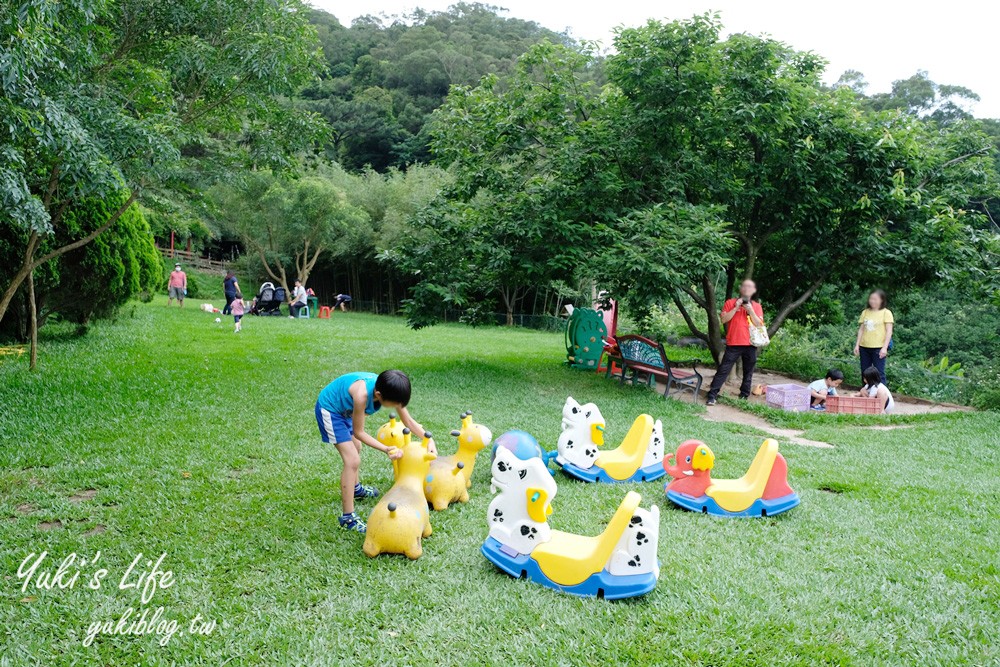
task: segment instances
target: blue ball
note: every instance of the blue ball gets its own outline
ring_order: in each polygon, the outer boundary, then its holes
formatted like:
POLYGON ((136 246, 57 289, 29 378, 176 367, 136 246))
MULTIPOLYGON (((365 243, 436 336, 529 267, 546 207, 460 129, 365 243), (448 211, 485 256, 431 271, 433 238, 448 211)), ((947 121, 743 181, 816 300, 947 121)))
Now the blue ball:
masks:
POLYGON ((532 458, 543 458, 543 451, 534 436, 522 430, 511 430, 504 433, 495 439, 491 452, 491 464, 495 458, 497 448, 502 447, 510 451, 518 458, 522 460, 528 460, 532 458))

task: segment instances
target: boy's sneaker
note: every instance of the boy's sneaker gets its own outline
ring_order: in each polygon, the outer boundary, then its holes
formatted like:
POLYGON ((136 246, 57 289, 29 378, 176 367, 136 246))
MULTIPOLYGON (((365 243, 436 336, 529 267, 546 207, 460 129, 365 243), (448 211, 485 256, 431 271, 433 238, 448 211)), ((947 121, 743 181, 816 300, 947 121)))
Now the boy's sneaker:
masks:
POLYGON ((350 514, 345 514, 340 516, 338 520, 340 527, 349 530, 361 533, 366 533, 366 523, 358 517, 354 512, 350 514))
POLYGON ((706 400, 706 406, 712 406, 716 405, 717 402, 715 398, 710 398, 706 400))
POLYGON ((376 498, 380 495, 380 491, 376 487, 357 484, 354 493, 354 498, 357 499, 376 498))
POLYGON ((811 409, 815 411, 826 411, 826 407, 821 404, 817 404, 812 406, 811 405, 811 409))

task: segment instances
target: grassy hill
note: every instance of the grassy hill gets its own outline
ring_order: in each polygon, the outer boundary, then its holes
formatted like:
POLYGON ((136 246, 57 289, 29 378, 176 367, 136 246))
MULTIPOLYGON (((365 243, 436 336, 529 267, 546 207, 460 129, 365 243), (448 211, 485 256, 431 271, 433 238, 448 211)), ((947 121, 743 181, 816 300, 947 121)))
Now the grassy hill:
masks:
MULTIPOLYGON (((751 427, 702 421, 697 408, 563 367, 561 335, 522 330, 449 326, 413 331, 397 319, 348 313, 327 321, 247 318, 242 334, 191 307, 167 310, 159 298, 80 340, 45 340, 38 373, 28 373, 24 357, 0 356, 0 665, 538 665, 677 664, 704 665, 993 665, 1000 631, 1000 503, 996 483, 1000 459, 1000 415, 976 412, 907 423, 908 429, 884 430, 820 421, 804 437, 834 443, 830 450, 781 443, 802 506, 775 519, 722 521, 669 508, 660 483, 613 486, 582 485, 560 475, 551 523, 557 530, 598 533, 628 488, 662 507, 659 588, 643 599, 617 603, 575 599, 501 574, 480 555, 490 497, 488 455, 482 453, 468 504, 432 515, 433 532, 419 561, 362 555, 360 536, 337 529, 339 458, 318 437, 312 406, 323 385, 343 371, 399 367, 413 376, 413 416, 442 436, 457 425, 459 412, 469 409, 496 434, 522 427, 553 448, 566 395, 599 404, 609 424, 609 442, 617 444, 634 417, 644 411, 664 420, 668 444, 699 437, 715 448, 717 477, 740 476, 762 439, 751 427), (27 555, 47 551, 49 571, 71 553, 91 560, 73 588, 23 591, 16 572, 27 555), (159 608, 179 629, 163 643, 166 634, 100 636, 84 646, 92 622, 118 621, 127 609, 159 608), (165 553, 160 569, 173 571, 174 583, 141 606, 136 589, 118 589, 122 574, 141 551, 134 574, 165 553), (191 633, 190 621, 198 615, 217 624, 209 634, 191 633), (86 587, 99 566, 110 571, 99 591, 86 587)), ((361 479, 385 489, 392 471, 383 454, 364 451, 361 479)), ((453 452, 454 439, 441 437, 441 452, 453 452)))

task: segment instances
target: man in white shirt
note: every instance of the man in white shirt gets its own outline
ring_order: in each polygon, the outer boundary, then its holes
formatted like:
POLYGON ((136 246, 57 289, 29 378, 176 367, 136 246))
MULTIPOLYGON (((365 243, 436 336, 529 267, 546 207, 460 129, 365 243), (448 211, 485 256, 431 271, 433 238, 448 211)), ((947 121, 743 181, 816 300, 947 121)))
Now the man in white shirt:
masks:
POLYGON ((300 280, 296 280, 292 296, 292 301, 290 307, 290 318, 297 318, 301 309, 307 306, 308 300, 307 292, 300 280))

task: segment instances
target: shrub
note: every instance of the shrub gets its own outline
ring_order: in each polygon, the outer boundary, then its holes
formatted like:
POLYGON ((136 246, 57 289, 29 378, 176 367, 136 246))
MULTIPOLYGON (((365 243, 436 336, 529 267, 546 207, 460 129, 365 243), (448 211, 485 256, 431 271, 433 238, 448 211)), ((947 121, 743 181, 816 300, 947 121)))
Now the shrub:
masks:
MULTIPOLYGON (((90 243, 41 266, 35 272, 36 296, 42 324, 51 319, 77 324, 82 332, 90 320, 112 317, 120 307, 133 297, 160 289, 163 265, 147 223, 138 206, 133 205, 107 230, 90 243)), ((69 242, 100 226, 121 204, 127 195, 123 193, 103 200, 87 200, 65 211, 58 237, 46 239, 39 251, 41 255, 49 248, 69 242)), ((1 325, 0 335, 22 338, 26 335, 29 312, 23 287, 1 325)), ((9 227, 0 227, 0 285, 7 279, 19 260, 12 252, 18 245, 9 242, 21 232, 9 227)))
POLYGON ((787 374, 804 381, 824 377, 829 368, 838 368, 844 372, 846 384, 857 386, 862 384, 859 365, 856 360, 835 343, 834 337, 817 333, 796 322, 789 322, 772 337, 771 344, 761 352, 758 364, 761 368, 768 369, 787 374))
POLYGON ((971 375, 970 382, 971 404, 978 409, 1000 411, 1000 360, 994 359, 990 363, 975 370, 971 375))

